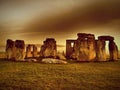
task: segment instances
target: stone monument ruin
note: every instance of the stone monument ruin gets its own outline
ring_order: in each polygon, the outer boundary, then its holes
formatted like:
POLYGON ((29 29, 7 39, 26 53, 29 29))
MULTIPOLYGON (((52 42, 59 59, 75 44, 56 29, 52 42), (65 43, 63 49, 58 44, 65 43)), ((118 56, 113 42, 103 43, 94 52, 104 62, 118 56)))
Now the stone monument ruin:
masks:
POLYGON ((96 39, 95 41, 95 37, 94 34, 78 33, 77 36, 78 36, 77 40, 66 40, 66 57, 72 59, 77 59, 79 61, 96 61, 94 60, 99 61, 107 61, 105 45, 106 45, 106 42, 104 41, 109 41, 109 48, 110 56, 110 60, 113 61, 117 60, 118 54, 118 50, 117 46, 114 41, 114 37, 108 36, 99 36, 97 41, 96 39))
POLYGON ((29 44, 26 48, 26 58, 37 57, 38 57, 38 55, 37 46, 33 44, 29 44))
POLYGON ((44 58, 49 57, 56 58, 57 52, 57 47, 56 42, 54 38, 47 38, 44 42, 44 43, 41 47, 40 53, 40 57, 46 57, 44 58))
POLYGON ((25 53, 25 44, 23 40, 19 40, 13 41, 9 39, 8 38, 6 45, 6 51, 7 59, 12 60, 24 60, 25 55, 24 51, 25 53))
POLYGON ((6 53, 7 59, 15 59, 15 45, 14 41, 13 41, 9 39, 8 38, 6 45, 6 53))
POLYGON ((56 58, 60 60, 66 60, 66 58, 70 59, 74 59, 78 61, 116 61, 118 58, 118 48, 115 42, 114 41, 114 37, 110 36, 99 36, 96 40, 94 34, 80 33, 77 34, 78 38, 75 40, 66 40, 66 57, 62 54, 61 53, 57 53, 57 47, 56 42, 54 38, 48 38, 44 41, 40 51, 39 56, 38 53, 37 46, 33 44, 28 44, 28 46, 26 48, 26 56, 25 53, 25 44, 23 40, 19 40, 13 41, 9 39, 7 40, 6 47, 6 55, 8 60, 13 60, 20 61, 25 60, 25 55, 27 60, 27 58, 34 58, 38 57, 47 58, 52 58, 56 59, 56 58), (106 50, 106 41, 110 42, 109 43, 108 45, 109 55, 110 56, 109 60, 107 59, 106 50))
POLYGON ((110 59, 112 61, 117 60, 118 54, 118 50, 117 46, 114 41, 114 37, 110 36, 99 36, 97 41, 96 39, 96 59, 99 61, 104 60, 102 61, 106 61, 106 50, 105 49, 106 41, 109 41, 109 45, 110 59))

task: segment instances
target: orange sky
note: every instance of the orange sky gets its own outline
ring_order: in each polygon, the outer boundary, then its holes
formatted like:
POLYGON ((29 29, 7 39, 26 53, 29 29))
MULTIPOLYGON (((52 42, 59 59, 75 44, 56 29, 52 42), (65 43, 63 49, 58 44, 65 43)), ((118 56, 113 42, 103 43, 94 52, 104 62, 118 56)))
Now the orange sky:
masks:
POLYGON ((20 39, 25 40, 26 43, 33 43, 42 44, 45 39, 49 37, 52 37, 56 39, 58 45, 59 44, 65 45, 66 39, 76 39, 77 37, 76 33, 82 33, 80 32, 87 33, 91 33, 95 34, 96 38, 100 35, 110 35, 115 37, 115 40, 119 48, 120 44, 120 1, 118 0, 3 0, 5 1, 0 1, 0 37, 1 35, 0 42, 1 40, 0 45, 5 45, 7 39, 14 39, 12 40, 20 39))

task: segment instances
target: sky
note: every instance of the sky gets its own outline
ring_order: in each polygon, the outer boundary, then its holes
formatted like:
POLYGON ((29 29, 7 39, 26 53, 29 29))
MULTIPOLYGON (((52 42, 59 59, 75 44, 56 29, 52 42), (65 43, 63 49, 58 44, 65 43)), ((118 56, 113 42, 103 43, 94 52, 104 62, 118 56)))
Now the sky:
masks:
POLYGON ((66 39, 77 39, 77 33, 90 33, 95 34, 96 40, 98 36, 103 35, 109 35, 114 37, 115 41, 119 48, 120 48, 120 0, 0 0, 0 44, 1 46, 6 44, 6 40, 8 39, 17 40, 15 39, 21 40, 25 40, 26 45, 27 44, 32 44, 30 43, 37 44, 42 44, 43 42, 46 38, 55 38, 55 41, 56 39, 58 45, 65 45, 66 43, 66 39))

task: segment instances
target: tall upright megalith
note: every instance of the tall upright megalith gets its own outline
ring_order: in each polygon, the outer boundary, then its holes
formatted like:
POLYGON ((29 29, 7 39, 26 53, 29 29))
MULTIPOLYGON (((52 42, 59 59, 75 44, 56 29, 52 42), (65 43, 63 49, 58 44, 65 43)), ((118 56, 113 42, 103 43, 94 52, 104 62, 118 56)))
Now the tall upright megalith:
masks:
POLYGON ((105 44, 106 46, 105 40, 96 40, 96 61, 106 61, 106 55, 105 44))
POLYGON ((40 57, 51 57, 56 58, 57 53, 57 49, 56 42, 54 38, 47 38, 44 42, 44 43, 41 47, 40 53, 40 57))
POLYGON ((97 40, 95 38, 94 34, 80 33, 78 33, 77 36, 78 36, 77 40, 66 40, 66 54, 67 58, 79 60, 77 61, 110 61, 108 60, 112 61, 116 61, 118 57, 118 48, 115 42, 114 41, 114 37, 110 36, 99 36, 97 40), (107 48, 109 49, 110 59, 107 59, 106 48, 107 48), (106 41, 109 41, 109 46, 107 47, 106 46, 106 41))
POLYGON ((6 51, 7 59, 10 60, 24 60, 25 52, 24 54, 25 46, 24 41, 23 40, 19 40, 13 41, 9 39, 7 41, 6 47, 6 51))
POLYGON ((109 44, 110 56, 110 61, 114 61, 118 60, 118 48, 114 41, 110 41, 109 44))
POLYGON ((29 44, 26 48, 26 58, 33 57, 32 52, 32 46, 29 44))
POLYGON ((6 45, 6 53, 7 59, 9 59, 10 61, 10 59, 14 60, 15 58, 15 42, 10 39, 8 39, 6 45))
POLYGON ((28 46, 26 48, 26 58, 33 58, 38 57, 38 55, 37 46, 34 44, 28 44, 28 46))
POLYGON ((106 51, 105 47, 106 45, 106 41, 109 41, 109 45, 108 48, 109 46, 110 59, 108 60, 113 61, 117 60, 118 54, 118 50, 117 46, 114 41, 114 37, 110 36, 99 36, 97 41, 95 42, 97 42, 96 46, 97 46, 96 50, 98 51, 96 51, 97 55, 97 59, 96 57, 97 61, 108 61, 106 55, 106 51))
POLYGON ((25 54, 25 44, 23 40, 16 40, 15 43, 15 60, 24 60, 25 54))
POLYGON ((69 58, 76 59, 75 50, 75 48, 74 48, 76 40, 66 40, 66 57, 69 58))
POLYGON ((77 36, 78 36, 77 40, 66 40, 66 56, 70 58, 77 59, 79 61, 90 61, 94 60, 96 56, 95 43, 95 38, 94 34, 80 33, 78 33, 77 36))
POLYGON ((33 57, 37 57, 38 55, 37 46, 35 45, 33 45, 33 57))
POLYGON ((77 56, 77 60, 80 61, 90 61, 94 60, 96 56, 95 45, 95 36, 92 34, 80 33, 76 34, 78 35, 78 38, 76 42, 75 48, 75 52, 77 56))

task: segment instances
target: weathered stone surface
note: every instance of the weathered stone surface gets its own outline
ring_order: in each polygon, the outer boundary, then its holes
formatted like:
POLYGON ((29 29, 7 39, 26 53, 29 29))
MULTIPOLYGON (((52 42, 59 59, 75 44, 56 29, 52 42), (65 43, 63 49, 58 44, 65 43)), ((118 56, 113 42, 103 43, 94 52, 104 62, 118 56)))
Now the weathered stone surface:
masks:
POLYGON ((98 38, 99 40, 103 40, 108 41, 106 40, 110 41, 113 41, 114 39, 114 37, 110 36, 99 36, 98 38))
POLYGON ((31 51, 32 47, 33 46, 29 45, 26 47, 26 58, 33 57, 33 55, 31 51))
POLYGON ((45 58, 44 60, 43 58, 41 62, 44 63, 49 63, 52 64, 50 63, 57 64, 67 64, 67 62, 62 60, 49 58, 45 58))
POLYGON ((96 40, 96 60, 99 61, 106 61, 106 56, 105 45, 105 41, 100 40, 96 40))
POLYGON ((76 40, 66 40, 66 56, 72 59, 76 59, 80 61, 89 61, 94 60, 96 56, 95 47, 95 38, 94 34, 79 33, 76 35, 78 35, 78 39, 76 40), (71 46, 71 43, 73 43, 73 46, 71 46))
POLYGON ((66 40, 66 57, 68 58, 72 58, 72 55, 74 51, 74 47, 76 40, 66 40))
POLYGON ((9 39, 7 41, 6 49, 7 59, 16 60, 24 60, 25 52, 24 54, 25 45, 23 40, 16 40, 15 42, 9 39))
POLYGON ((77 40, 66 40, 66 56, 70 58, 71 59, 77 59, 79 61, 94 61, 92 60, 101 61, 107 61, 106 51, 105 47, 106 45, 106 41, 107 41, 111 42, 109 44, 110 60, 117 60, 118 54, 118 50, 117 46, 114 42, 113 39, 114 41, 114 37, 110 36, 99 36, 97 41, 96 39, 95 41, 95 37, 94 34, 78 33, 77 36, 78 36, 77 40), (71 43, 75 43, 74 44, 72 48, 71 43))
POLYGON ((25 44, 23 40, 16 40, 15 42, 15 46, 16 48, 25 49, 25 44))
POLYGON ((37 57, 38 57, 38 55, 37 46, 33 44, 29 44, 26 48, 26 58, 37 57))
POLYGON ((23 40, 16 40, 15 43, 15 60, 24 60, 25 56, 25 44, 23 40))
POLYGON ((78 39, 76 40, 75 51, 77 58, 77 60, 82 61, 89 61, 94 60, 96 56, 95 47, 95 38, 93 34, 92 34, 78 33, 78 39))
POLYGON ((7 59, 11 59, 14 60, 15 58, 15 45, 14 41, 13 41, 9 39, 8 38, 6 45, 6 53, 7 59))
POLYGON ((115 61, 118 60, 118 48, 114 41, 110 41, 109 44, 110 55, 110 59, 111 61, 115 61))
POLYGON ((97 45, 95 46, 97 46, 96 50, 97 58, 98 61, 107 61, 106 56, 106 52, 105 48, 106 42, 104 41, 109 41, 109 48, 110 56, 110 60, 117 60, 118 54, 118 49, 116 45, 113 40, 114 40, 114 37, 110 36, 99 36, 98 38, 97 45))
POLYGON ((38 55, 37 46, 33 45, 33 57, 38 57, 38 55))
POLYGON ((75 52, 74 52, 70 55, 70 59, 76 60, 77 58, 77 56, 75 52))
POLYGON ((44 40, 44 43, 41 47, 40 53, 40 57, 51 57, 56 58, 57 52, 56 42, 54 38, 47 38, 45 42, 44 40))

